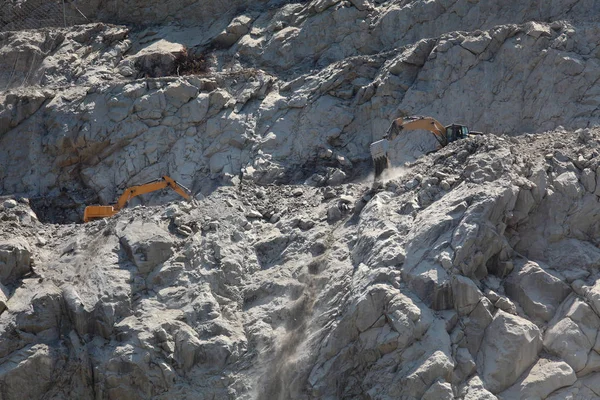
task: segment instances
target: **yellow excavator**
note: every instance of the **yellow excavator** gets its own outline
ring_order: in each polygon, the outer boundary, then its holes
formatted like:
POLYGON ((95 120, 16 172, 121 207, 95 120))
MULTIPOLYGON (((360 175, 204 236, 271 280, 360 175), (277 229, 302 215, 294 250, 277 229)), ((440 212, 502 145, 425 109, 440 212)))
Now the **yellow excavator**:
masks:
POLYGON ((394 120, 388 129, 383 139, 372 143, 370 147, 371 154, 375 165, 375 177, 377 177, 388 167, 389 163, 388 153, 390 141, 394 140, 402 130, 428 130, 433 134, 438 142, 438 149, 444 147, 450 143, 460 139, 464 139, 470 135, 481 135, 483 132, 470 131, 467 126, 459 124, 453 124, 445 126, 435 119, 431 117, 423 116, 408 116, 410 117, 399 118, 394 120))
POLYGON ((114 215, 124 208, 130 199, 139 195, 163 189, 169 187, 179 194, 187 200, 191 199, 190 191, 186 188, 168 176, 163 176, 162 178, 149 182, 127 188, 119 198, 116 204, 107 206, 95 205, 87 206, 84 211, 84 222, 88 222, 94 220, 109 217, 114 215))

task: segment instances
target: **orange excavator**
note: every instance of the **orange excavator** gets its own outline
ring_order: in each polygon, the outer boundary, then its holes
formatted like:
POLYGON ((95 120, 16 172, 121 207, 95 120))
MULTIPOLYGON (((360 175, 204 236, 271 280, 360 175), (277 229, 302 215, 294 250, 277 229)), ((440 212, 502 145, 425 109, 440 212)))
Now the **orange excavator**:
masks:
POLYGON ((431 117, 423 116, 408 116, 410 117, 399 118, 393 121, 383 139, 372 143, 370 147, 371 154, 375 165, 375 177, 377 177, 388 167, 389 161, 388 156, 389 142, 395 139, 402 130, 426 130, 432 132, 438 142, 438 149, 444 147, 450 143, 460 139, 464 139, 471 135, 481 135, 481 132, 470 131, 467 126, 459 124, 453 124, 445 126, 435 119, 431 117))
POLYGON ((94 220, 109 217, 114 215, 124 208, 130 199, 139 195, 163 189, 169 187, 179 194, 187 200, 191 199, 190 191, 186 188, 168 176, 163 176, 162 178, 143 184, 134 186, 127 188, 119 198, 116 204, 107 206, 95 205, 87 206, 84 211, 84 222, 88 222, 94 220))

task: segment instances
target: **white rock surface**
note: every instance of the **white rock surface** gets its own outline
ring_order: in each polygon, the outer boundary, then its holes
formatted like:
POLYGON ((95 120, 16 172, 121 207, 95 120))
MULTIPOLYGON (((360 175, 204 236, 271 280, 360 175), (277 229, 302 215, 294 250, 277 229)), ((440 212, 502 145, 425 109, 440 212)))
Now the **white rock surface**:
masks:
POLYGON ((56 17, 52 2, 24 0, 0 8, 0 398, 169 399, 190 398, 281 399, 351 398, 396 399, 597 398, 600 366, 599 197, 599 18, 591 1, 501 3, 487 0, 429 1, 314 0, 307 2, 191 1, 65 2, 56 17), (384 135, 393 117, 413 114, 432 115, 445 124, 460 122, 487 134, 453 143, 431 155, 437 140, 425 131, 403 132, 391 145, 391 167, 374 185, 368 144, 384 135), (79 225, 85 204, 112 203, 125 188, 163 176, 169 175, 190 188, 195 200, 183 203, 171 190, 138 196, 113 218, 79 225))
POLYGON ((13 282, 29 272, 31 269, 32 258, 31 249, 26 239, 21 237, 14 237, 0 244, 0 283, 6 285, 13 282))
POLYGON ((497 396, 501 399, 522 399, 539 398, 544 399, 551 393, 560 388, 574 384, 577 378, 572 368, 566 363, 562 361, 558 362, 545 359, 539 359, 537 363, 527 372, 523 378, 510 388, 504 391, 497 396))
POLYGON ((477 361, 480 368, 482 378, 487 388, 493 393, 499 393, 513 384, 519 376, 535 362, 542 347, 542 341, 539 329, 533 324, 517 316, 511 315, 499 310, 495 315, 493 320, 486 330, 477 361))
POLYGON ((548 321, 552 319, 558 306, 571 291, 570 287, 559 279, 545 271, 539 264, 530 261, 517 266, 512 274, 506 281, 505 286, 507 295, 514 301, 520 305, 531 319, 536 320, 548 321))

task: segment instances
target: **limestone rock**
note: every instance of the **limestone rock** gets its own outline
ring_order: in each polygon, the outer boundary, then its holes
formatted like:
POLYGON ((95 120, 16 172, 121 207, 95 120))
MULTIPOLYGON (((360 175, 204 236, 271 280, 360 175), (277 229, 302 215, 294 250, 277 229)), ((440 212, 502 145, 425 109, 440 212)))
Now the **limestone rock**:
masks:
POLYGON ((600 281, 596 281, 596 283, 586 291, 585 296, 588 300, 590 304, 593 308, 596 313, 600 313, 600 281))
POLYGON ((483 295, 471 279, 461 276, 456 276, 452 278, 452 288, 455 307, 456 307, 458 312, 462 315, 471 313, 478 303, 483 295))
POLYGON ((333 223, 340 220, 342 217, 342 213, 338 205, 339 204, 333 204, 328 208, 327 213, 327 218, 328 222, 333 223))
POLYGON ((541 36, 551 36, 551 30, 549 26, 534 22, 530 22, 526 24, 526 30, 527 34, 535 38, 537 38, 541 36))
POLYGON ((481 35, 474 37, 470 37, 464 40, 461 44, 461 46, 475 54, 479 54, 483 52, 486 48, 492 39, 490 35, 486 32, 481 35))
POLYGON ((595 350, 591 350, 587 357, 587 362, 584 368, 577 372, 577 376, 580 377, 585 376, 591 373, 600 372, 600 355, 595 350))
POLYGON ((174 105, 175 107, 179 107, 198 95, 198 88, 187 82, 183 81, 178 81, 168 85, 164 90, 167 102, 174 105))
POLYGON ((476 371, 476 364, 474 359, 471 355, 468 349, 463 347, 459 347, 456 352, 456 356, 455 357, 457 365, 454 371, 454 376, 457 381, 461 381, 470 376, 476 371))
POLYGON ((127 251, 131 260, 137 267, 141 274, 148 274, 158 265, 170 258, 173 253, 173 241, 170 236, 169 233, 152 224, 139 222, 136 222, 124 227, 120 235, 121 242, 127 251))
POLYGON ((575 198, 581 195, 582 191, 579 185, 579 181, 577 177, 574 172, 565 172, 560 175, 554 180, 554 184, 559 192, 570 198, 575 198))
POLYGON ((64 2, 22 0, 3 3, 0 12, 0 199, 29 197, 39 224, 23 199, 0 206, 0 244, 14 243, 0 255, 0 309, 0 398, 197 398, 322 399, 345 398, 404 399, 437 398, 486 399, 522 397, 597 398, 600 347, 598 218, 599 108, 598 16, 591 1, 538 2, 331 0, 304 2, 251 0, 64 2), (444 124, 459 122, 487 134, 458 140, 438 150, 433 134, 406 130, 390 143, 390 168, 374 184, 369 144, 385 135, 392 119, 404 115, 431 115, 444 124), (161 192, 138 198, 112 218, 81 225, 84 205, 113 202, 128 183, 149 181, 167 173, 193 190, 193 207, 165 205, 176 197, 161 192))
POLYGON ((499 399, 515 399, 546 398, 549 394, 562 387, 572 385, 577 379, 574 371, 568 364, 562 361, 553 361, 541 358, 534 365, 519 381, 509 388, 498 395, 499 399))
POLYGON ((466 346, 474 358, 478 354, 486 329, 489 326, 493 319, 490 309, 491 303, 485 299, 481 299, 477 306, 469 315, 464 332, 465 334, 466 346))
POLYGON ((244 35, 250 30, 250 26, 253 18, 243 15, 234 18, 224 31, 219 34, 214 40, 217 45, 221 46, 226 48, 231 46, 244 35))
POLYGON ((454 396, 451 384, 450 383, 437 381, 432 385, 428 389, 421 398, 423 400, 432 400, 436 399, 443 400, 450 400, 454 399, 454 396))
POLYGON ((146 47, 131 57, 137 70, 151 77, 157 77, 170 75, 176 69, 175 61, 177 56, 185 55, 186 51, 185 47, 178 43, 170 42, 164 39, 162 39, 146 47))
POLYGON ((467 400, 477 400, 481 399, 486 400, 497 400, 497 397, 492 394, 491 392, 486 389, 483 382, 479 376, 475 375, 474 377, 470 378, 460 390, 460 398, 467 400))
POLYGON ((31 271, 32 255, 30 247, 27 242, 22 238, 16 237, 0 243, 0 283, 6 285, 19 279, 31 271))
POLYGON ((542 341, 539 329, 535 325, 520 317, 509 314, 499 310, 486 330, 477 360, 479 370, 486 387, 493 393, 499 393, 513 384, 521 374, 535 362, 542 347, 542 341))
POLYGON ((584 187, 588 192, 593 193, 595 192, 596 188, 596 176, 595 172, 588 168, 586 168, 582 173, 581 177, 581 181, 584 187))
POLYGON ((558 306, 571 291, 570 287, 564 283, 559 279, 543 270, 537 263, 529 261, 518 267, 508 278, 505 284, 506 292, 512 299, 520 304, 528 315, 535 319, 540 319, 544 321, 549 321, 554 315, 558 306))
POLYGON ((569 318, 564 318, 551 327, 544 335, 544 347, 550 352, 559 356, 569 363, 576 372, 582 370, 585 366, 587 362, 587 356, 593 345, 574 321, 569 318))
POLYGON ((0 381, 3 387, 3 397, 10 399, 27 398, 31 399, 38 398, 42 398, 52 386, 57 360, 52 348, 44 344, 37 344, 28 346, 14 353, 5 361, 0 369, 0 381))
MULTIPOLYGON (((447 355, 440 351, 436 351, 422 364, 412 373, 406 377, 405 388, 403 388, 403 392, 410 396, 424 396, 428 391, 427 385, 434 382, 441 377, 445 379, 449 377, 454 366, 453 362, 447 355)), ((440 392, 447 397, 447 388, 441 388, 440 392)))
POLYGON ((13 199, 8 199, 3 202, 3 205, 5 209, 11 209, 16 207, 17 206, 17 202, 13 199))

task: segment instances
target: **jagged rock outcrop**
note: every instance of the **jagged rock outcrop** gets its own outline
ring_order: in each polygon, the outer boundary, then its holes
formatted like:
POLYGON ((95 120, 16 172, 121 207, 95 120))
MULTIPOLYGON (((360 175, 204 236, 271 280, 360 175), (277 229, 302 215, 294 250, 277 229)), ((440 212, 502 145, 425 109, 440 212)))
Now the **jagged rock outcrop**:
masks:
MULTIPOLYGON (((540 132, 562 126, 571 129, 589 126, 597 121, 598 96, 593 87, 600 76, 595 49, 596 28, 593 17, 583 12, 580 4, 533 12, 532 19, 548 18, 550 22, 532 22, 527 19, 532 7, 507 7, 488 19, 487 12, 497 7, 492 4, 459 2, 449 7, 473 22, 469 32, 431 3, 358 5, 345 2, 284 4, 275 15, 257 10, 231 18, 227 13, 201 34, 185 27, 139 31, 120 26, 94 24, 68 29, 41 30, 25 38, 18 32, 3 32, 3 57, 0 66, 0 81, 15 89, 2 98, 0 117, 12 131, 4 133, 1 146, 9 150, 0 154, 4 192, 58 197, 62 188, 73 193, 89 188, 101 201, 111 201, 122 187, 156 176, 156 171, 173 170, 178 180, 199 190, 217 178, 228 180, 241 173, 265 184, 307 178, 316 185, 360 175, 368 158, 367 145, 384 134, 391 118, 403 114, 430 114, 444 122, 463 121, 473 128, 492 133, 540 132), (23 161, 45 166, 23 174, 14 172, 23 161), (182 75, 192 72, 205 75, 147 79, 139 78, 165 74, 182 75), (414 17, 419 22, 432 11, 437 16, 425 24, 408 22, 414 17), (41 85, 43 90, 22 91, 21 86, 41 85), (23 131, 31 132, 26 141, 18 133, 23 131), (69 54, 74 60, 60 64, 69 54), (72 178, 73 167, 82 172, 72 178), (558 16, 575 16, 566 22, 558 16)), ((393 162, 412 160, 434 146, 434 138, 411 132, 394 143, 393 162)))
MULTIPOLYGON (((594 263, 575 274, 535 246, 523 247, 521 241, 554 240, 590 243, 572 236, 594 228, 578 213, 587 213, 588 202, 579 181, 598 156, 591 153, 581 170, 574 162, 591 147, 579 141, 583 134, 553 133, 515 139, 483 137, 461 141, 421 159, 378 189, 352 184, 335 187, 257 186, 246 178, 236 186, 221 188, 193 204, 175 203, 166 208, 138 207, 123 210, 111 219, 83 225, 45 225, 34 219, 10 217, 28 214, 26 201, 2 210, 2 219, 28 243, 36 277, 18 276, 5 287, 6 309, 0 314, 2 354, 9 364, 25 367, 21 359, 47 363, 52 371, 32 391, 33 398, 49 391, 113 398, 160 398, 162 393, 177 397, 201 393, 219 397, 255 398, 344 397, 368 395, 374 398, 551 398, 557 393, 585 393, 600 368, 596 335, 600 322, 596 312, 594 263), (532 225, 560 213, 551 187, 561 186, 563 193, 572 193, 570 230, 557 235, 547 224, 532 225), (561 142, 562 162, 572 159, 572 179, 564 180, 548 166, 556 165, 547 152, 561 142), (56 371, 80 371, 76 381, 61 381, 56 371), (337 207, 341 215, 334 222, 327 218, 330 208, 337 207), (510 146, 521 146, 523 153, 510 153, 510 146), (443 189, 438 175, 453 186, 443 189)), ((600 140, 600 131, 588 130, 588 143, 600 140)), ((6 383, 21 370, 6 366, 6 383)), ((589 261, 589 253, 571 253, 589 261)))
POLYGON ((598 15, 594 1, 507 4, 489 1, 424 1, 316 0, 305 2, 186 1, 109 3, 100 1, 65 2, 64 22, 79 11, 92 21, 82 26, 16 31, 27 7, 49 12, 51 4, 28 0, 0 9, 0 273, 0 398, 164 399, 191 398, 280 399, 355 398, 388 399, 587 399, 597 397, 600 368, 599 197, 600 155, 598 15), (422 132, 403 132, 390 146, 391 167, 374 183, 368 144, 384 135, 393 117, 427 113, 446 123, 456 121, 487 134, 455 142, 435 152, 436 138, 422 132), (167 204, 174 194, 161 192, 137 197, 114 217, 79 225, 86 204, 112 202, 126 188, 167 174, 192 189, 193 200, 167 204))

